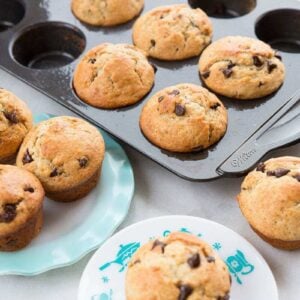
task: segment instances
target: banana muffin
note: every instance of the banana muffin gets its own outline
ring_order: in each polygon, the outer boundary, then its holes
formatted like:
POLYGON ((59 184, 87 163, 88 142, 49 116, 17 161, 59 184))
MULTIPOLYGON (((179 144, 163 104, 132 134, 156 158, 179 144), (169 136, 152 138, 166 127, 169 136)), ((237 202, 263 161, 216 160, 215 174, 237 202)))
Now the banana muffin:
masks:
POLYGON ((166 150, 174 152, 190 152, 199 151, 204 149, 215 143, 225 134, 227 126, 227 113, 226 109, 220 100, 206 89, 193 84, 179 84, 179 85, 168 87, 160 91, 150 98, 142 110, 140 118, 140 127, 145 136, 154 144, 166 150))
POLYGON ((0 165, 0 251, 13 251, 21 249, 30 243, 33 238, 37 236, 41 229, 43 220, 43 207, 44 191, 42 186, 38 179, 31 173, 23 169, 14 166, 4 165, 0 165))
POLYGON ((75 200, 81 198, 86 195, 96 186, 100 173, 105 150, 104 140, 98 130, 87 122, 79 118, 64 116, 60 116, 44 121, 40 123, 32 129, 26 137, 21 147, 17 157, 17 166, 24 168, 33 173, 38 177, 42 184, 48 197, 58 201, 66 202, 75 200))
POLYGON ((300 248, 300 158, 296 157, 279 157, 260 163, 255 170, 248 174, 242 184, 241 191, 237 198, 241 211, 255 232, 263 239, 274 247, 291 250, 300 248))
POLYGON ((97 107, 111 109, 125 106, 133 104, 142 99, 151 89, 154 83, 155 71, 153 66, 148 62, 147 58, 143 52, 134 46, 125 44, 115 44, 105 43, 93 48, 87 52, 76 68, 74 75, 73 85, 76 92, 80 99, 89 104, 97 107))
POLYGON ((72 0, 71 8, 75 16, 80 20, 90 25, 99 26, 111 26, 121 24, 129 21, 135 17, 140 13, 143 8, 144 4, 144 0, 72 0))
POLYGON ((254 99, 266 96, 276 91, 283 83, 285 76, 285 67, 281 60, 281 56, 267 44, 259 40, 253 38, 238 36, 229 36, 220 39, 208 46, 202 54, 199 61, 199 70, 203 81, 212 91, 228 97, 239 99, 254 99))
POLYGON ((12 93, 0 87, 0 163, 8 163, 14 159, 21 144, 25 136, 28 132, 32 126, 32 116, 31 112, 25 103, 17 97, 12 93))
POLYGON ((207 300, 211 299, 228 300, 230 291, 231 279, 227 266, 208 244, 196 237, 185 233, 171 233, 168 237, 149 242, 140 248, 133 256, 128 265, 125 284, 126 288, 126 300, 143 300, 147 299, 166 300, 207 300))
POLYGON ((135 45, 145 51, 149 56, 163 60, 180 60, 199 55, 206 46, 211 42, 212 34, 212 23, 206 14, 200 8, 194 9, 190 8, 187 4, 177 4, 157 7, 138 18, 133 27, 133 40, 135 45))

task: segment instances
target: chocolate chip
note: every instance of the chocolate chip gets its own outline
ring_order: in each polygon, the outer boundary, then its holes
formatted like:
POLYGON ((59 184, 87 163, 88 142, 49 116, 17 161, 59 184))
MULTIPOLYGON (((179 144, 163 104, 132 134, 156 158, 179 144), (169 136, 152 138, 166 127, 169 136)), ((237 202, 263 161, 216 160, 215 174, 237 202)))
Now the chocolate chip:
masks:
POLYGON ((159 102, 163 101, 164 97, 165 96, 161 96, 158 98, 158 102, 159 102))
POLYGON ((88 160, 87 158, 82 158, 78 159, 79 164, 81 168, 85 168, 87 166, 88 160))
POLYGON ((253 55, 253 62, 256 67, 261 67, 264 63, 259 57, 255 55, 254 57, 253 55))
POLYGON ((58 176, 58 172, 57 168, 54 168, 50 174, 50 177, 54 177, 58 176))
POLYGON ((300 173, 293 176, 293 178, 294 178, 299 181, 297 182, 300 182, 300 173))
POLYGON ((235 64, 231 62, 230 62, 227 67, 226 69, 223 69, 223 73, 226 78, 232 77, 231 76, 233 72, 232 68, 236 66, 236 64, 235 64))
POLYGON ((276 53, 275 56, 276 58, 282 61, 282 56, 280 54, 276 53))
POLYGON ((30 187, 31 186, 26 186, 24 189, 25 193, 26 192, 34 193, 34 188, 30 187))
POLYGON ((272 73, 273 70, 277 68, 277 64, 273 63, 270 61, 268 61, 268 70, 269 74, 272 73))
POLYGON ((4 211, 5 212, 0 215, 0 222, 4 223, 8 223, 12 221, 16 216, 16 204, 5 204, 3 208, 4 211))
POLYGON ((178 286, 180 293, 178 297, 178 300, 185 300, 192 294, 193 290, 193 288, 191 286, 187 285, 180 285, 178 286))
POLYGON ((133 264, 133 265, 141 263, 141 261, 142 260, 138 259, 134 261, 133 264))
POLYGON ((173 95, 176 96, 180 94, 180 91, 178 90, 173 90, 173 91, 169 93, 169 95, 173 95))
POLYGON ((224 296, 220 296, 216 299, 219 300, 229 300, 230 299, 230 295, 228 293, 224 296))
POLYGON ((197 253, 193 254, 190 258, 188 258, 187 262, 192 269, 194 268, 198 268, 200 265, 200 255, 197 253))
POLYGON ((283 168, 279 168, 277 169, 272 171, 268 171, 267 174, 267 176, 276 176, 274 177, 279 178, 289 173, 290 171, 290 170, 283 168))
POLYGON ((176 103, 175 108, 175 114, 178 116, 183 116, 185 114, 186 110, 184 106, 185 105, 182 105, 178 103, 176 103))
POLYGON ((96 61, 96 59, 94 58, 90 58, 88 61, 88 63, 94 64, 96 61))
POLYGON ((155 65, 151 63, 152 68, 153 68, 155 74, 157 72, 157 68, 156 65, 155 65))
POLYGON ((15 111, 11 112, 3 112, 4 115, 9 121, 10 122, 14 124, 17 124, 19 121, 17 117, 17 115, 15 111))
POLYGON ((265 84, 261 81, 259 81, 259 83, 258 87, 260 87, 264 85, 265 84))
POLYGON ((201 74, 201 76, 205 79, 207 79, 210 75, 210 71, 207 71, 201 74))
POLYGON ((215 262, 215 258, 211 256, 207 256, 207 258, 206 258, 208 263, 210 263, 215 262))
POLYGON ((168 245, 158 240, 155 240, 154 242, 151 250, 153 250, 155 248, 159 246, 160 248, 161 246, 161 250, 163 254, 164 253, 165 247, 168 245))
POLYGON ((152 39, 151 38, 151 42, 150 40, 152 47, 155 47, 156 43, 156 41, 152 39))
POLYGON ((23 155, 22 161, 24 165, 28 163, 31 163, 33 160, 32 156, 30 155, 32 154, 30 154, 28 149, 26 149, 24 156, 23 155))
POLYGON ((265 164, 262 162, 260 162, 257 166, 256 171, 263 172, 264 174, 265 168, 265 164))
POLYGON ((213 104, 211 107, 210 105, 210 109, 215 110, 220 106, 222 105, 220 103, 217 103, 213 104))

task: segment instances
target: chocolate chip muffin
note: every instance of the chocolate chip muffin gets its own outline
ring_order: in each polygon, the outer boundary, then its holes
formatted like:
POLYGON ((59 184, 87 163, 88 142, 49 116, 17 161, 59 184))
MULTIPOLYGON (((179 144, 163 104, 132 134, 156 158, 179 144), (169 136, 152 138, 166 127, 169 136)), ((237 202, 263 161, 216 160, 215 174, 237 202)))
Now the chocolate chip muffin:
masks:
POLYGON ((71 8, 75 16, 80 20, 88 24, 96 26, 111 26, 121 24, 129 21, 135 17, 140 13, 143 8, 144 4, 144 0, 72 0, 71 8))
POLYGON ((142 99, 152 88, 155 74, 153 66, 149 63, 143 52, 134 46, 125 44, 116 44, 104 43, 90 50, 83 58, 78 65, 75 71, 73 83, 76 92, 80 99, 89 104, 98 107, 111 109, 125 106, 133 104, 142 99))
POLYGON ((158 7, 141 16, 134 25, 133 30, 133 40, 135 45, 145 51, 149 56, 163 60, 180 60, 199 55, 206 46, 210 43, 212 36, 212 23, 204 12, 200 8, 194 9, 185 4, 178 4, 176 5, 171 5, 158 7))
POLYGON ((261 41, 252 38, 239 36, 230 36, 221 39, 213 43, 205 49, 199 60, 199 68, 202 79, 211 90, 225 96, 243 100, 259 98, 266 96, 274 92, 282 85, 285 75, 285 68, 280 55, 268 45, 261 41))
POLYGON ((0 165, 0 251, 13 251, 18 250, 28 245, 35 236, 37 236, 41 229, 43 220, 43 214, 42 210, 44 195, 44 191, 42 186, 38 179, 34 175, 27 171, 14 166, 4 165, 0 165))
POLYGON ((208 244, 194 236, 183 233, 171 233, 168 237, 149 242, 140 248, 134 255, 129 263, 126 278, 126 300, 143 300, 147 299, 166 300, 207 300, 211 299, 228 300, 230 291, 231 279, 227 266, 208 244))
POLYGON ((238 197, 240 208, 243 214, 246 218, 251 226, 258 235, 273 246, 279 248, 291 250, 300 248, 300 158, 296 157, 280 157, 258 164, 256 169, 247 175, 242 185, 242 189, 238 197))
POLYGON ((12 93, 0 87, 0 163, 8 163, 14 159, 21 144, 25 136, 28 132, 32 126, 32 115, 29 109, 26 104, 12 93))
POLYGON ((104 155, 105 148, 103 138, 97 129, 85 121, 74 117, 61 116, 44 121, 40 123, 32 129, 26 137, 21 147, 17 157, 17 166, 21 167, 35 174, 40 180, 48 197, 58 201, 66 202, 75 200, 81 198, 86 195, 96 186, 99 176, 104 155))
POLYGON ((225 134, 227 126, 227 113, 226 109, 220 100, 206 89, 193 84, 179 84, 179 85, 168 87, 160 91, 151 98, 146 104, 142 110, 140 118, 140 127, 145 136, 154 144, 166 150, 177 152, 188 152, 199 151, 204 149, 215 143, 225 134))

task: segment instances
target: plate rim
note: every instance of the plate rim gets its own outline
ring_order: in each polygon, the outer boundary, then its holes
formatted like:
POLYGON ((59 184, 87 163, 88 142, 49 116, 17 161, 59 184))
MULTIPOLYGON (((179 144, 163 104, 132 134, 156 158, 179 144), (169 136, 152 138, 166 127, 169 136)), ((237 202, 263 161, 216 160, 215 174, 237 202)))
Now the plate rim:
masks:
MULTIPOLYGON (((112 136, 101 129, 95 126, 101 133, 103 136, 103 134, 117 147, 119 151, 125 159, 127 164, 126 168, 128 173, 126 178, 131 182, 130 187, 130 192, 126 193, 127 200, 123 214, 117 214, 110 229, 103 236, 99 238, 93 243, 86 244, 83 250, 79 250, 79 252, 74 251, 71 256, 66 256, 63 261, 55 263, 56 262, 48 263, 39 266, 38 271, 36 267, 34 270, 26 268, 24 265, 20 266, 8 267, 0 269, 0 276, 11 275, 31 276, 35 276, 46 272, 52 270, 72 265, 79 261, 89 253, 93 251, 98 248, 109 239, 116 230, 125 219, 128 214, 132 200, 134 196, 135 188, 135 179, 133 170, 132 165, 124 149, 112 136)), ((34 124, 39 123, 42 121, 58 116, 59 115, 55 115, 46 113, 42 113, 38 114, 33 114, 34 124)), ((96 232, 97 227, 90 229, 94 232, 96 232)), ((14 252, 10 252, 12 256, 14 252)), ((1 252, 4 253, 9 253, 7 252, 1 252)))
POLYGON ((116 238, 116 236, 122 235, 125 231, 125 233, 133 227, 150 222, 155 221, 173 220, 175 219, 182 218, 193 219, 199 221, 203 221, 215 225, 219 226, 227 230, 236 235, 243 240, 252 251, 256 254, 260 261, 262 261, 267 268, 271 276, 271 278, 274 284, 275 288, 276 299, 272 300, 279 300, 279 292, 277 283, 274 275, 268 263, 262 255, 247 239, 237 232, 230 228, 222 224, 212 220, 206 218, 189 215, 180 215, 176 214, 174 215, 164 215, 156 217, 152 217, 144 220, 141 220, 135 223, 129 225, 121 230, 117 232, 106 240, 95 252, 91 257, 85 267, 81 275, 78 287, 77 294, 77 300, 81 300, 79 298, 83 283, 83 278, 93 260, 97 255, 98 252, 100 252, 102 247, 109 243, 111 239, 116 238))

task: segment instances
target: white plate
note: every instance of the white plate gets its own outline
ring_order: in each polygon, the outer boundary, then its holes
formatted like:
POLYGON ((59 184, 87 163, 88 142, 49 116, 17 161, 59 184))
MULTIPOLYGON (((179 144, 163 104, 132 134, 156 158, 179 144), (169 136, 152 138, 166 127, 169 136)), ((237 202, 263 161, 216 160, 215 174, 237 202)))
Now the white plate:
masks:
POLYGON ((120 300, 125 299, 124 286, 124 282, 127 265, 130 258, 140 245, 159 236, 166 236, 172 231, 183 231, 192 233, 200 237, 210 244, 228 265, 233 280, 230 300, 278 300, 278 293, 276 283, 269 267, 263 258, 252 245, 239 235, 230 229, 217 223, 201 218, 186 216, 167 216, 146 220, 132 225, 117 233, 103 244, 92 257, 85 269, 80 282, 78 296, 78 300, 120 300))

